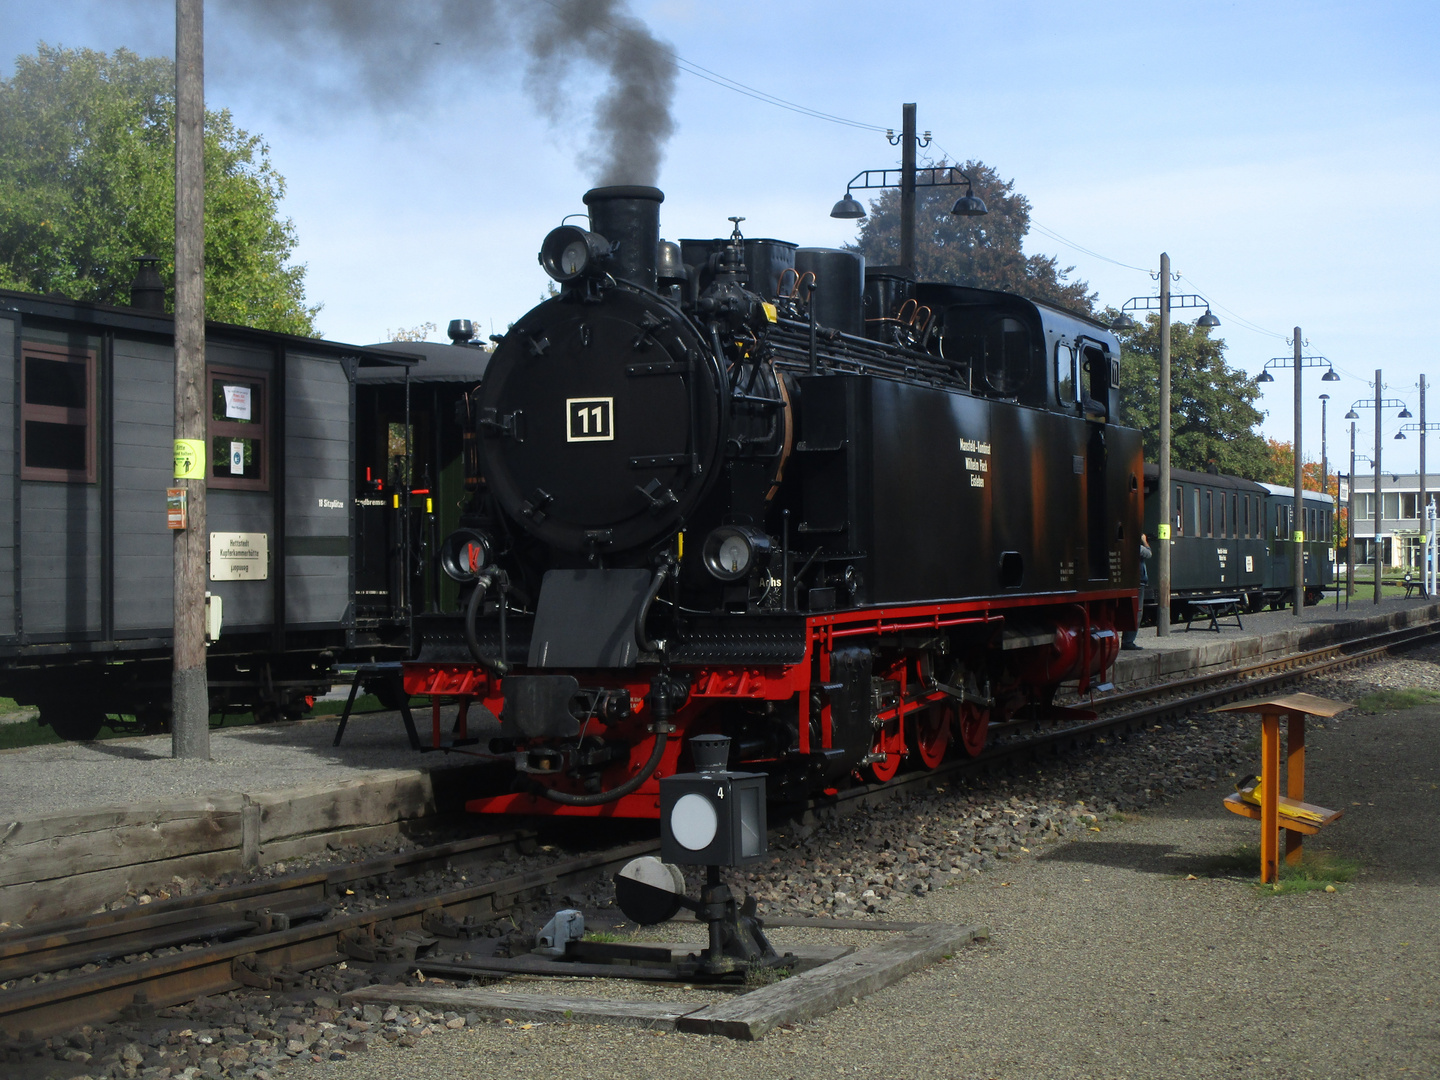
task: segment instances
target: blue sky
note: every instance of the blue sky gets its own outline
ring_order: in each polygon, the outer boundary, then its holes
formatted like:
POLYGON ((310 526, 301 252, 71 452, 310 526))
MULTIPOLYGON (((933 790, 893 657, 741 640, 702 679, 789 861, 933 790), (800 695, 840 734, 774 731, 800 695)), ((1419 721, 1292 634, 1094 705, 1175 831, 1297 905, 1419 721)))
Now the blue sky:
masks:
MULTIPOLYGON (((1147 272, 1166 249, 1182 278, 1173 289, 1203 294, 1215 304, 1230 362, 1256 374, 1299 324, 1309 353, 1331 359, 1344 381, 1321 386, 1318 371, 1306 371, 1304 454, 1319 457, 1320 391, 1330 391, 1330 461, 1345 453, 1349 428, 1340 418, 1354 399, 1373 397, 1374 369, 1384 368, 1385 395, 1416 407, 1418 375, 1440 382, 1433 330, 1437 295, 1426 253, 1440 230, 1440 114, 1436 6, 1423 3, 1055 3, 927 4, 631 0, 631 10, 684 59, 775 95, 863 123, 899 127, 901 102, 917 101, 920 127, 934 131, 933 153, 985 160, 1033 202, 1030 251, 1057 255, 1111 304, 1157 291, 1147 272)), ((285 58, 238 0, 210 0, 207 12, 207 99, 265 138, 290 187, 284 210, 296 222, 311 301, 325 305, 318 323, 329 338, 369 342, 398 327, 465 315, 500 330, 541 297, 547 282, 534 257, 542 237, 565 214, 582 210, 589 109, 604 79, 579 59, 563 90, 574 114, 552 122, 524 91, 523 62, 505 47, 473 48, 486 35, 433 19, 431 3, 414 3, 413 42, 446 59, 397 71, 408 92, 377 104, 353 86, 350 57, 315 49, 306 63, 285 58)), ((661 170, 663 236, 722 236, 730 214, 746 215, 745 231, 821 246, 852 239, 854 226, 827 216, 852 174, 893 164, 899 155, 878 133, 799 116, 681 73, 672 107, 677 124, 661 170)), ((38 42, 166 55, 173 51, 173 3, 0 0, 0 74, 38 42)), ((1282 371, 1263 398, 1266 435, 1291 438, 1292 375, 1282 371)), ((1386 470, 1415 468, 1417 433, 1398 443, 1393 409, 1382 424, 1386 470)), ((1362 454, 1373 442, 1372 410, 1363 410, 1357 437, 1362 454)), ((1440 423, 1440 390, 1430 393, 1429 420, 1440 423)), ((1440 446, 1431 439, 1429 469, 1440 472, 1440 446)))

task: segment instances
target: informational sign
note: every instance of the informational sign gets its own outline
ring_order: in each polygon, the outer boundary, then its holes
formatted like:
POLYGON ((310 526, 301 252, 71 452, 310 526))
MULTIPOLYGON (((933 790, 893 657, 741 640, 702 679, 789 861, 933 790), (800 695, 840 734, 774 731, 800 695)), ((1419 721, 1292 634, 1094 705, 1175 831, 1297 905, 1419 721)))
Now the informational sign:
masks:
POLYGON ((187 491, 182 488, 167 488, 166 501, 168 527, 173 530, 183 530, 188 526, 187 506, 187 491))
POLYGON ((225 415, 227 419, 248 421, 252 419, 252 387, 243 385, 223 385, 223 391, 225 406, 225 415))
POLYGON ((233 533, 211 532, 210 537, 210 581, 265 580, 268 576, 268 533, 233 533))
POLYGON ((235 475, 243 475, 245 470, 244 459, 244 441, 230 441, 230 474, 235 475))
POLYGON ((174 478, 203 480, 205 476, 205 447, 204 440, 176 439, 174 443, 174 478))

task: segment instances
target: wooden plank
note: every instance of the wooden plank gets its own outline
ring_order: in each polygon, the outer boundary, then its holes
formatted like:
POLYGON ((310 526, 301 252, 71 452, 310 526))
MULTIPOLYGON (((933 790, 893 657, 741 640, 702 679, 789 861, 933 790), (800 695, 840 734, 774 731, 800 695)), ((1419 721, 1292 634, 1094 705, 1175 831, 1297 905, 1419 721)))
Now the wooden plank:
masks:
MULTIPOLYGON (((524 954, 511 958, 490 957, 464 961, 437 958, 429 962, 422 960, 408 963, 407 969, 419 968, 424 974, 463 978, 472 975, 503 975, 520 974, 560 978, 571 977, 589 977, 660 981, 677 981, 677 976, 670 968, 657 964, 625 964, 557 960, 535 954, 524 954)), ((792 946, 783 951, 795 957, 791 971, 802 972, 816 969, 855 952, 854 946, 792 946)), ((682 962, 706 948, 704 943, 628 942, 624 944, 647 948, 670 949, 670 963, 682 962)))
POLYGON ((389 823, 433 814, 435 810, 433 791, 427 771, 395 769, 379 771, 362 780, 311 783, 277 791, 253 794, 250 798, 260 809, 260 841, 262 845, 307 834, 389 823))
POLYGON ((964 927, 946 924, 931 924, 879 945, 868 948, 824 966, 684 1016, 676 1025, 679 1031, 720 1035, 743 1040, 757 1040, 781 1024, 799 1022, 832 1010, 844 1002, 872 994, 937 961, 966 944, 990 936, 988 927, 964 927))
POLYGON ((408 1005, 473 1013, 491 1019, 606 1024, 661 1030, 675 1030, 677 1020, 700 1007, 698 1003, 662 1003, 591 997, 574 997, 505 993, 482 989, 394 986, 363 987, 342 996, 344 1004, 408 1005))
MULTIPOLYGON (((1313 835, 1334 821, 1343 816, 1344 810, 1332 810, 1319 806, 1290 799, 1286 797, 1280 797, 1279 805, 1282 809, 1279 820, 1279 826, 1306 835, 1313 835), (1321 815, 1324 820, 1318 824, 1284 816, 1283 809, 1287 805, 1321 815)), ((1246 802, 1236 793, 1226 797, 1223 802, 1225 808, 1238 815, 1254 820, 1261 820, 1261 808, 1246 802)))
POLYGON ((8 823, 0 842, 0 885, 58 879, 113 868, 238 847, 241 836, 240 810, 244 799, 238 795, 222 795, 200 800, 184 800, 78 813, 59 814, 8 823))
POLYGON ((1272 698, 1252 699, 1211 710, 1215 712, 1257 712, 1268 710, 1279 712, 1288 711, 1296 711, 1327 718, 1335 715, 1351 707, 1348 703, 1339 702, 1304 693, 1297 693, 1272 698))

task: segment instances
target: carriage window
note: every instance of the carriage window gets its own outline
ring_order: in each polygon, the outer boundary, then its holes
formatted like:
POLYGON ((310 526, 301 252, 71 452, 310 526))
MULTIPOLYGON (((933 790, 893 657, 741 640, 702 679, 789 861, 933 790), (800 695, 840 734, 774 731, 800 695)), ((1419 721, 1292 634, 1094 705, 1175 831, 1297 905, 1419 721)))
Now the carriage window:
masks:
POLYGON ((211 457, 207 486, 220 489, 268 490, 267 379, 265 375, 249 370, 212 368, 208 369, 211 394, 211 407, 208 429, 211 457))
POLYGON ((1174 532, 1176 536, 1184 536, 1184 513, 1183 486, 1177 485, 1175 489, 1173 509, 1174 517, 1174 532))
POLYGON ((1222 538, 1228 535, 1227 528, 1226 501, 1223 491, 1217 497, 1219 512, 1219 526, 1217 535, 1222 538))
POLYGON ((88 483, 96 480, 96 457, 94 423, 95 405, 95 357, 92 352, 26 344, 23 349, 21 421, 23 425, 21 479, 88 483))
POLYGON ((1214 536, 1213 497, 1212 491, 1207 489, 1204 493, 1204 511, 1201 521, 1201 526, 1204 530, 1203 535, 1208 536, 1214 536))
POLYGON ((1230 535, 1235 538, 1239 537, 1238 497, 1236 494, 1232 493, 1230 501, 1230 514, 1231 528, 1230 535))
POLYGON ((1076 360, 1074 350, 1068 345, 1062 343, 1056 345, 1055 356, 1055 365, 1057 396, 1058 403, 1064 406, 1074 405, 1079 399, 1077 389, 1079 385, 1075 370, 1076 360))
POLYGON ((1199 488, 1191 488, 1191 507, 1192 535, 1199 536, 1203 534, 1201 524, 1200 503, 1201 497, 1199 488))

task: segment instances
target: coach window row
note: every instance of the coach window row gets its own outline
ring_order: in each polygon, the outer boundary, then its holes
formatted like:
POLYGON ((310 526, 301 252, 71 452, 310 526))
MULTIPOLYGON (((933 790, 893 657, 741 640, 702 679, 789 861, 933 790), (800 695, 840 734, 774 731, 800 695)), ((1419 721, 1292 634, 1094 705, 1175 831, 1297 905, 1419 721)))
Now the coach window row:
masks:
POLYGON ((1194 486, 1187 489, 1184 484, 1177 484, 1174 491, 1172 533, 1176 537, 1185 535, 1224 538, 1251 538, 1261 535, 1261 504, 1258 496, 1194 486))
MULTIPOLYGON (((27 342, 23 344, 21 369, 21 479, 83 484, 97 481, 97 364, 95 351, 27 342)), ((210 367, 207 372, 210 391, 208 426, 210 458, 207 486, 219 489, 269 489, 267 423, 269 382, 264 374, 248 370, 210 367)))

